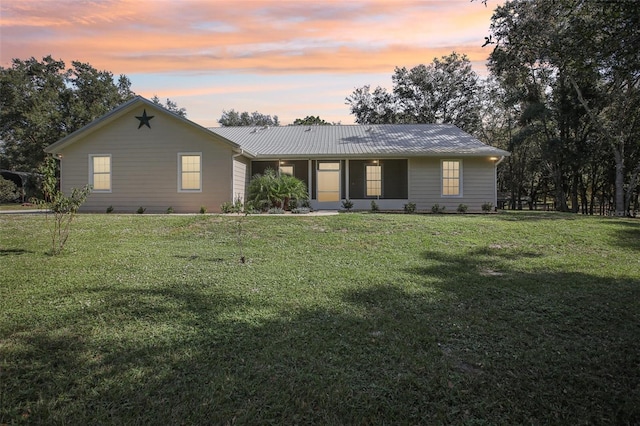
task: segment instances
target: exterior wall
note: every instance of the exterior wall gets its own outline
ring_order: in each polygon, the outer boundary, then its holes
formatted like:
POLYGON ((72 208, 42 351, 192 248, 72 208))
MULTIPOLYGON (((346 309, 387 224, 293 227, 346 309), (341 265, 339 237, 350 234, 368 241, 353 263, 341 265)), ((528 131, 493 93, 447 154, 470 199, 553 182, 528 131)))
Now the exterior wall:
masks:
MULTIPOLYGON (((370 160, 350 160, 348 170, 345 161, 342 161, 341 188, 341 199, 349 198, 353 203, 353 210, 369 210, 373 199, 381 210, 403 210, 406 203, 414 202, 419 211, 430 211, 435 203, 445 207, 445 212, 455 212, 460 204, 466 204, 469 212, 480 211, 482 204, 489 202, 496 204, 496 189, 495 162, 487 157, 451 157, 441 158, 425 157, 406 160, 380 160, 383 167, 383 196, 379 198, 364 198, 364 164, 369 164, 370 160), (457 160, 461 162, 462 192, 460 196, 442 196, 442 173, 441 164, 442 160, 457 160), (392 195, 389 199, 386 195, 392 195)), ((317 160, 312 160, 311 206, 315 209, 342 209, 342 203, 319 203, 316 198, 316 179, 315 172, 317 160)))
POLYGON ((349 180, 348 187, 349 191, 348 196, 350 200, 361 199, 375 199, 375 197, 366 197, 366 188, 365 165, 380 165, 382 172, 382 195, 378 198, 386 200, 398 199, 407 200, 408 187, 407 182, 408 176, 406 159, 381 159, 374 163, 374 160, 349 160, 349 180))
POLYGON ((434 203, 446 207, 446 212, 455 212, 460 203, 468 206, 469 211, 481 211, 482 204, 489 202, 496 206, 496 187, 495 162, 486 157, 466 157, 462 158, 448 157, 446 158, 412 158, 409 162, 409 201, 416 203, 417 210, 430 211, 434 203), (441 185, 442 179, 441 160, 460 160, 462 172, 462 196, 442 196, 441 185))
POLYGON ((228 201, 235 202, 239 197, 244 204, 245 201, 246 191, 250 178, 250 161, 248 158, 241 156, 236 156, 233 161, 233 190, 232 188, 233 199, 228 201))
POLYGON ((160 110, 151 108, 147 105, 139 105, 109 124, 95 131, 61 151, 61 187, 68 195, 73 187, 79 188, 89 183, 89 154, 111 154, 111 193, 91 193, 81 210, 103 212, 111 205, 116 213, 133 213, 140 207, 146 208, 146 213, 165 212, 169 206, 176 212, 199 212, 202 205, 209 211, 219 211, 220 204, 233 199, 231 178, 233 163, 231 146, 215 136, 210 136, 196 128, 160 110), (182 153, 202 153, 202 192, 178 192, 178 154, 182 153), (138 128, 139 121, 134 117, 141 116, 145 107, 148 115, 155 116, 150 122, 151 129, 145 126, 138 128))

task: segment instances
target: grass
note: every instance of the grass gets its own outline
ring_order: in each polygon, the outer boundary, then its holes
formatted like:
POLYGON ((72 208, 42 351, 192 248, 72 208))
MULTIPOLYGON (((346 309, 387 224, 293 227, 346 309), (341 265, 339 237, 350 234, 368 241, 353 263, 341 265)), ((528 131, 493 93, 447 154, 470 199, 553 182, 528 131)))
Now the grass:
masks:
POLYGON ((640 220, 519 212, 494 215, 400 215, 346 214, 324 217, 249 216, 243 223, 245 265, 239 262, 235 217, 200 215, 79 215, 63 256, 48 256, 49 242, 44 215, 0 215, 0 424, 483 424, 639 424, 640 412, 640 220))

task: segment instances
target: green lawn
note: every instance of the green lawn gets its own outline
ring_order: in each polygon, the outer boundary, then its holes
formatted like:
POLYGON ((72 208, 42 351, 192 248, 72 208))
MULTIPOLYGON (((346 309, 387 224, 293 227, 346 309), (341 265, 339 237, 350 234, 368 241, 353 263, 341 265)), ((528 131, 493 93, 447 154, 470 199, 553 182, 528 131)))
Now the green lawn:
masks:
POLYGON ((559 214, 518 212, 489 215, 419 215, 345 214, 322 217, 270 215, 244 218, 242 242, 246 263, 239 262, 236 217, 201 215, 82 215, 77 218, 65 252, 56 258, 47 254, 50 247, 45 215, 0 215, 0 424, 502 424, 640 424, 640 221, 559 214))

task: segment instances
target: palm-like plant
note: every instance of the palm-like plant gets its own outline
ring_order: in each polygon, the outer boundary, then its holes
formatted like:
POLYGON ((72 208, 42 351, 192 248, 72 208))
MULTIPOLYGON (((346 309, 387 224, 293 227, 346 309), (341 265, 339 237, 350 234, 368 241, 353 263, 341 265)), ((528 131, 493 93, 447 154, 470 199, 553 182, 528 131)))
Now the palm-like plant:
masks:
POLYGON ((304 200, 308 199, 308 193, 304 182, 292 176, 284 174, 280 175, 273 169, 268 169, 262 174, 255 174, 248 185, 248 201, 252 202, 256 208, 263 210, 267 210, 272 207, 276 207, 286 209, 291 199, 300 200, 304 200))
POLYGON ((290 175, 283 174, 279 176, 278 194, 281 199, 283 209, 287 209, 289 205, 290 200, 308 200, 308 193, 307 188, 304 182, 290 175))

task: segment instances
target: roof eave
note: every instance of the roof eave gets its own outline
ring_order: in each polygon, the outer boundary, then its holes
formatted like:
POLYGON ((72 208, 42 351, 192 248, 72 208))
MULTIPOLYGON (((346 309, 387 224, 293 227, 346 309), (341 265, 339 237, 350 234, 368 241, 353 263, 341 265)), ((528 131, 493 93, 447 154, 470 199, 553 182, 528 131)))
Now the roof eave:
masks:
POLYGON ((282 154, 272 153, 266 154, 255 154, 254 157, 257 160, 284 159, 351 159, 394 158, 398 159, 403 158, 417 158, 430 157, 434 158, 451 157, 479 158, 486 157, 505 157, 510 156, 509 152, 498 150, 498 151, 478 153, 465 153, 452 151, 448 152, 428 153, 397 152, 389 153, 377 153, 373 152, 369 153, 350 154, 330 153, 314 153, 282 154))

